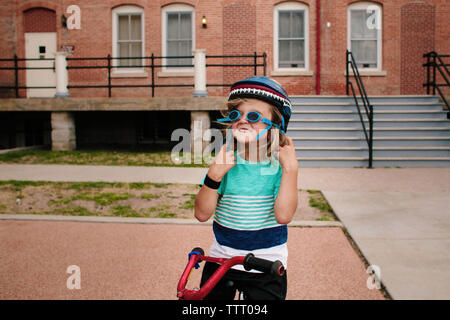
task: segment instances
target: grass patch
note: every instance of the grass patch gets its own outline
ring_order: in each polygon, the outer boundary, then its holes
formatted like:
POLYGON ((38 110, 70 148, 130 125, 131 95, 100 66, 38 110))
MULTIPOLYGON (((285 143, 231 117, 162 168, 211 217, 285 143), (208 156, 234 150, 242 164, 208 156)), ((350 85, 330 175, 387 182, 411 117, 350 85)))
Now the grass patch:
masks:
POLYGON ((157 195, 149 193, 144 193, 143 195, 142 193, 140 197, 143 199, 149 200, 158 199, 160 198, 160 195, 157 195))
POLYGON ((183 203, 180 207, 180 208, 185 209, 194 209, 194 204, 196 196, 196 194, 183 194, 183 196, 187 196, 191 198, 183 203))
POLYGON ((97 214, 93 212, 82 206, 68 206, 52 211, 48 211, 47 214, 55 214, 83 216, 96 216, 97 214))
POLYGON ((85 183, 75 182, 17 181, 12 180, 10 181, 0 181, 0 213, 23 214, 86 215, 136 217, 193 218, 193 203, 194 195, 198 189, 198 185, 158 183, 125 183, 89 182, 85 183))
POLYGON ((178 215, 174 214, 176 213, 168 212, 165 211, 160 213, 156 216, 159 218, 174 218, 178 215))
POLYGON ((309 201, 309 205, 314 208, 316 208, 322 212, 323 216, 315 220, 320 221, 335 221, 336 219, 332 208, 326 200, 321 191, 317 190, 307 190, 310 196, 309 201))
POLYGON ((124 205, 119 205, 111 208, 111 210, 110 210, 113 215, 123 217, 140 217, 141 215, 136 211, 132 209, 130 205, 128 205, 122 206, 124 205))
POLYGON ((95 193, 93 194, 86 192, 74 196, 73 198, 72 196, 72 201, 79 200, 94 201, 99 205, 104 206, 109 205, 121 200, 126 200, 132 197, 132 195, 127 193, 95 193))
POLYGON ((187 156, 191 163, 180 162, 174 163, 171 158, 171 151, 153 151, 143 152, 121 151, 95 151, 87 150, 65 151, 39 150, 22 150, 24 151, 11 152, 0 155, 0 163, 40 164, 59 164, 82 165, 100 165, 123 166, 166 166, 189 167, 209 167, 209 164, 196 160, 193 155, 189 154, 187 156))

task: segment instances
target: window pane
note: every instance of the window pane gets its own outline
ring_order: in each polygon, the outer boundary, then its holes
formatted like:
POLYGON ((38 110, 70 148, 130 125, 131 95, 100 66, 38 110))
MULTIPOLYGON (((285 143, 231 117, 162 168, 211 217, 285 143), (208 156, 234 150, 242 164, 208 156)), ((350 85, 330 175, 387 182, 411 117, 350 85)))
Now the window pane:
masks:
MULTIPOLYGON (((127 43, 119 43, 119 57, 128 57, 129 55, 129 44, 127 43)), ((118 61, 118 65, 121 66, 128 66, 129 64, 129 60, 125 59, 119 59, 118 61)))
POLYGON ((290 67, 304 67, 304 40, 294 40, 292 41, 291 42, 291 48, 292 52, 291 53, 292 60, 292 64, 297 64, 290 67))
POLYGON ((189 41, 192 37, 191 35, 192 33, 192 29, 191 31, 192 26, 191 21, 191 13, 181 13, 180 16, 180 39, 189 39, 189 41))
POLYGON ((351 35, 352 39, 356 38, 363 39, 376 39, 376 28, 374 27, 370 29, 368 28, 375 22, 373 17, 374 13, 373 12, 369 13, 365 10, 351 10, 351 35))
POLYGON ((128 30, 129 24, 128 19, 129 19, 128 15, 119 15, 118 18, 118 23, 119 27, 118 37, 119 40, 130 40, 128 39, 129 35, 129 28, 128 30))
MULTIPOLYGON (((168 41, 167 44, 167 56, 179 56, 178 51, 178 42, 174 41, 168 41)), ((176 65, 177 63, 177 59, 166 59, 167 61, 167 65, 176 65)))
POLYGON ((192 41, 188 40, 189 41, 180 41, 179 54, 181 56, 191 56, 192 54, 192 41))
POLYGON ((131 29, 130 37, 131 39, 129 40, 141 40, 142 36, 141 35, 141 29, 142 31, 141 24, 141 15, 131 15, 130 18, 130 31, 131 29))
MULTIPOLYGON (((190 41, 180 41, 179 44, 179 55, 182 56, 191 56, 192 54, 192 41, 188 40, 190 41)), ((192 64, 192 59, 188 58, 184 59, 178 59, 178 64, 181 65, 188 65, 192 64)))
MULTIPOLYGON (((135 42, 130 44, 130 56, 134 57, 138 57, 142 56, 142 43, 137 43, 135 42)), ((142 63, 141 59, 131 59, 130 61, 130 65, 134 66, 138 66, 142 65, 142 63)))
POLYGON ((286 38, 290 37, 290 12, 282 11, 281 11, 279 13, 279 37, 282 38, 286 38))
POLYGON ((178 21, 178 13, 168 13, 168 17, 167 22, 168 23, 167 28, 167 39, 170 40, 177 40, 179 37, 178 31, 179 27, 178 21))
POLYGON ((279 43, 279 60, 280 64, 284 61, 289 61, 290 59, 290 41, 286 40, 280 40, 279 43))
POLYGON ((293 12, 292 13, 292 37, 301 38, 305 37, 304 36, 304 12, 302 11, 295 11, 293 12))
POLYGON ((377 41, 369 40, 351 40, 351 49, 358 67, 365 68, 377 68, 377 41))

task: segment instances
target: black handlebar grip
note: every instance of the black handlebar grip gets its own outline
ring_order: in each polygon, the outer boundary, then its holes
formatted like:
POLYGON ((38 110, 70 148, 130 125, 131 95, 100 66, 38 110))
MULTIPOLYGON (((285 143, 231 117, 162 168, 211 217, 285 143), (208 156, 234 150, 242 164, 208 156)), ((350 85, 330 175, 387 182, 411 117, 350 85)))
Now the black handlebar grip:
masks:
POLYGON ((193 249, 192 248, 191 253, 195 251, 197 252, 202 256, 206 255, 205 254, 203 249, 198 247, 197 247, 193 249))
POLYGON ((248 270, 254 269, 262 272, 267 273, 278 276, 283 276, 285 271, 283 264, 278 260, 274 262, 268 260, 257 258, 251 253, 246 255, 243 263, 245 270, 250 271, 248 270))

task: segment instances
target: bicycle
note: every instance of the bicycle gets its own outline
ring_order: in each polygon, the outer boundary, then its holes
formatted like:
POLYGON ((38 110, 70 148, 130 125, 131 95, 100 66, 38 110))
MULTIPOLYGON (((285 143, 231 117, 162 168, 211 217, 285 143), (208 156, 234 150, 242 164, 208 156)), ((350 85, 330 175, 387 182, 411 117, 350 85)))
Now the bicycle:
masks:
MULTIPOLYGON (((181 300, 201 300, 206 297, 222 278, 230 268, 236 265, 244 265, 245 270, 249 271, 253 269, 259 271, 277 276, 283 276, 286 270, 280 261, 271 261, 255 257, 251 252, 245 256, 236 256, 228 259, 226 258, 217 258, 205 256, 203 250, 199 247, 192 249, 188 256, 188 262, 184 271, 178 283, 177 290, 177 297, 181 300), (221 265, 208 280, 204 284, 201 288, 190 290, 185 288, 193 269, 198 269, 201 261, 213 262, 221 265)), ((239 297, 243 300, 243 292, 240 292, 239 297)))

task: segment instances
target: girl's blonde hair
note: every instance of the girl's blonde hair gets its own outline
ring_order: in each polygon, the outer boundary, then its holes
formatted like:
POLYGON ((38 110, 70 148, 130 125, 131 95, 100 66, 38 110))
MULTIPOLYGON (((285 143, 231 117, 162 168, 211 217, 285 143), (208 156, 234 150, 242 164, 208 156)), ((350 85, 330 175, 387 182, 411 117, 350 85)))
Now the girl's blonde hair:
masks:
MULTIPOLYGON (((271 136, 269 137, 273 132, 278 132, 279 136, 278 135, 279 146, 283 146, 289 143, 288 142, 286 135, 281 132, 281 130, 272 130, 277 128, 272 127, 269 131, 267 135, 268 139, 267 148, 267 157, 271 159, 272 153, 272 142, 273 140, 271 136)), ((239 105, 247 100, 244 98, 238 98, 227 101, 227 102, 221 112, 222 117, 227 117, 230 112, 238 108, 239 105)), ((273 105, 269 104, 271 107, 272 118, 272 122, 280 127, 282 122, 282 116, 279 110, 273 105)), ((223 131, 226 137, 226 130, 231 128, 231 123, 225 124, 221 123, 220 124, 225 125, 223 131)), ((237 145, 235 142, 234 148, 236 152, 237 145)))

